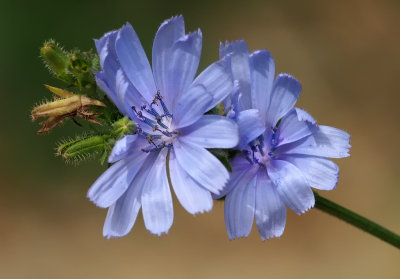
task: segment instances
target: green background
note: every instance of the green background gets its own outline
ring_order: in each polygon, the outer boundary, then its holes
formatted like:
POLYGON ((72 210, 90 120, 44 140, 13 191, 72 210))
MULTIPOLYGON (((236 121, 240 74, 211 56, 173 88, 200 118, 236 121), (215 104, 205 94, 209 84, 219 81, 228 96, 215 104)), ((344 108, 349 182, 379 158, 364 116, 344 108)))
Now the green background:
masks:
POLYGON ((297 77, 303 85, 302 95, 297 105, 311 113, 320 123, 344 129, 352 135, 352 157, 337 161, 341 169, 341 177, 336 189, 325 196, 400 233, 400 188, 398 182, 400 178, 400 118, 399 114, 400 74, 400 3, 396 1, 123 1, 2 1, 0 7, 0 92, 1 96, 0 139, 0 278, 226 278, 392 278, 400 278, 400 254, 396 249, 317 210, 313 210, 301 217, 289 212, 285 232, 281 238, 262 242, 254 226, 250 238, 228 241, 223 220, 223 203, 215 202, 212 212, 194 217, 185 212, 178 203, 174 203, 175 214, 174 223, 168 235, 159 238, 146 231, 140 215, 131 234, 122 239, 108 240, 102 238, 102 227, 106 211, 96 207, 86 199, 86 193, 91 184, 104 169, 93 161, 85 163, 78 167, 66 166, 62 160, 53 156, 55 141, 80 131, 69 122, 45 136, 36 135, 39 125, 30 121, 30 111, 34 104, 51 95, 41 84, 62 85, 51 77, 38 58, 41 42, 53 37, 69 49, 77 46, 84 50, 95 47, 92 38, 99 38, 107 31, 119 28, 127 21, 131 22, 139 35, 146 52, 150 53, 154 35, 162 21, 174 15, 184 14, 187 32, 201 27, 204 36, 201 69, 217 59, 219 41, 245 39, 252 50, 268 48, 274 56, 278 72, 288 72, 297 77))

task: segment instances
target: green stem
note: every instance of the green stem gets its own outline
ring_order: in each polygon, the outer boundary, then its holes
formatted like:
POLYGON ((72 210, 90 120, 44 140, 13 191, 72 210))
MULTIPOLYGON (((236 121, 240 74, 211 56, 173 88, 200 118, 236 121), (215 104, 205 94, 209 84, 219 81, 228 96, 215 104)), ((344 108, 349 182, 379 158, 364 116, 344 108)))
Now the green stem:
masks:
POLYGON ((377 224, 337 204, 319 195, 318 193, 314 192, 315 200, 315 207, 344 221, 386 242, 400 249, 400 236, 377 224))

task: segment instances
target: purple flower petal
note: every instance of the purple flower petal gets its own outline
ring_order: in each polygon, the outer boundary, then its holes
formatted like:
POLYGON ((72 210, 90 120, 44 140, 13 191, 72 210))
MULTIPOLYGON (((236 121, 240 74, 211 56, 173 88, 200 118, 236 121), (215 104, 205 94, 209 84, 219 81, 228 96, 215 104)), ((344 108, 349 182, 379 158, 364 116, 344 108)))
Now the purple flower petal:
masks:
POLYGON ((351 146, 349 143, 350 139, 350 135, 344 131, 333 127, 325 126, 320 125, 314 132, 314 133, 306 138, 300 140, 277 148, 276 152, 280 154, 300 154, 316 156, 335 158, 341 158, 350 156, 349 153, 349 149, 351 146))
POLYGON ((233 188, 236 187, 242 176, 248 173, 252 173, 254 175, 257 171, 257 167, 253 167, 241 154, 239 154, 229 163, 231 164, 232 172, 230 173, 230 177, 227 184, 226 185, 221 191, 219 194, 212 194, 214 200, 215 199, 219 199, 223 197, 233 190, 233 188))
POLYGON ((213 203, 211 195, 209 191, 204 188, 191 177, 178 163, 176 159, 173 151, 171 151, 169 162, 169 168, 172 186, 177 197, 182 206, 190 213, 193 214, 201 213, 209 211, 212 209, 213 203))
POLYGON ((307 121, 311 123, 312 124, 317 124, 316 120, 308 113, 306 111, 299 108, 293 108, 296 110, 299 122, 300 121, 307 121))
POLYGON ((253 70, 251 73, 251 84, 252 107, 258 109, 264 125, 266 121, 266 113, 271 95, 275 72, 275 64, 271 54, 266 50, 254 51, 250 56, 250 59, 252 63, 253 70))
POLYGON ((202 44, 202 34, 200 30, 197 31, 189 34, 182 37, 173 44, 170 54, 169 66, 167 72, 167 81, 164 95, 170 100, 172 110, 174 105, 174 100, 176 102, 178 95, 180 99, 185 98, 187 94, 191 94, 187 90, 191 84, 197 71, 200 59, 202 44))
POLYGON ((131 183, 127 191, 109 208, 103 229, 103 235, 108 238, 115 237, 121 237, 129 233, 133 226, 136 220, 138 212, 141 206, 141 194, 143 185, 149 174, 153 163, 156 160, 157 152, 149 155, 143 164, 142 169, 131 183))
POLYGON ((297 141, 308 136, 312 134, 316 127, 308 121, 300 121, 296 110, 292 109, 290 112, 283 117, 280 123, 276 133, 276 140, 278 145, 281 145, 297 141))
POLYGON ((267 168, 268 174, 272 181, 275 185, 278 193, 284 203, 288 206, 295 212, 300 215, 300 214, 304 213, 314 206, 315 201, 313 193, 310 187, 306 178, 298 168, 292 164, 286 161, 278 160, 274 160, 269 168, 267 168))
POLYGON ((168 76, 170 66, 171 62, 171 50, 174 43, 180 38, 185 35, 185 30, 184 21, 182 16, 176 16, 178 17, 173 17, 163 22, 159 28, 155 37, 153 45, 152 54, 152 65, 155 82, 157 87, 162 93, 165 98, 164 101, 166 103, 167 107, 172 108, 173 103, 170 96, 166 96, 165 92, 167 92, 168 82, 172 82, 171 81, 168 76))
POLYGON ((147 178, 144 182, 141 196, 142 210, 145 226, 151 233, 159 235, 163 233, 167 233, 171 226, 173 221, 173 211, 172 198, 167 177, 166 168, 166 160, 167 150, 163 150, 159 154, 156 160, 150 168, 147 178))
POLYGON ((173 123, 174 127, 179 128, 185 127, 190 125, 194 123, 199 120, 206 111, 207 108, 212 100, 212 95, 208 94, 204 86, 198 85, 189 89, 185 96, 185 97, 180 96, 174 110, 173 115, 173 123))
POLYGON ((149 103, 152 101, 157 90, 154 81, 153 75, 148 60, 138 37, 131 25, 128 23, 121 28, 116 39, 115 46, 118 60, 127 77, 133 85, 139 92, 149 103))
POLYGON ((248 236, 251 230, 254 218, 256 194, 256 176, 251 174, 250 172, 247 172, 238 180, 236 185, 228 195, 226 195, 224 213, 226 226, 229 238, 232 239, 248 236))
POLYGON ((116 61, 115 58, 116 57, 115 50, 114 46, 116 37, 118 33, 118 31, 111 31, 103 35, 103 37, 95 41, 96 48, 99 55, 101 68, 102 67, 103 69, 106 65, 105 66, 105 61, 106 57, 108 57, 113 56, 113 60, 116 61))
POLYGON ((238 125, 234 121, 222 116, 216 115, 203 115, 198 121, 191 125, 182 129, 181 132, 180 140, 186 142, 198 145, 205 148, 230 148, 235 147, 238 143, 239 138, 238 135, 238 125))
POLYGON ((271 127, 275 127, 276 123, 287 113, 293 108, 300 94, 301 90, 301 86, 299 82, 293 77, 287 74, 279 74, 276 78, 273 86, 270 98, 266 116, 266 120, 267 124, 271 127))
POLYGON ((339 170, 338 166, 332 161, 328 159, 324 158, 298 154, 289 155, 279 156, 280 159, 287 161, 291 163, 301 170, 308 182, 311 187, 322 190, 330 190, 334 189, 338 182, 339 170))
POLYGON ((104 172, 93 184, 89 190, 87 196, 93 203, 102 208, 107 208, 116 202, 127 189, 134 178, 141 168, 147 156, 142 151, 132 152, 131 156, 116 163, 104 172))
POLYGON ((195 180, 203 187, 214 193, 218 194, 222 190, 229 178, 229 174, 221 162, 208 151, 200 146, 179 141, 175 141, 174 144, 174 149, 177 161, 182 168, 195 180))
POLYGON ((265 131, 266 127, 262 123, 258 110, 254 109, 248 109, 238 113, 237 120, 238 126, 239 124, 240 142, 238 149, 240 150, 244 149, 251 141, 255 139, 259 136, 265 131))
POLYGON ((205 111, 207 111, 213 108, 224 99, 232 92, 233 86, 233 81, 228 69, 226 68, 225 61, 219 61, 214 63, 209 66, 202 72, 198 76, 193 82, 192 86, 201 85, 206 89, 207 93, 213 97, 212 102, 208 106, 205 111))
POLYGON ((264 170, 260 170, 257 174, 256 190, 256 194, 255 217, 257 227, 260 235, 263 240, 268 239, 274 237, 280 237, 283 233, 285 227, 286 219, 286 205, 282 201, 277 191, 275 186, 269 178, 264 170))
POLYGON ((108 163, 113 163, 122 159, 128 157, 135 148, 134 144, 138 137, 137 133, 134 135, 129 135, 125 136, 116 142, 114 146, 108 159, 108 163))
POLYGON ((237 41, 226 45, 223 51, 220 46, 220 54, 224 55, 219 57, 221 60, 225 57, 232 73, 233 79, 238 81, 239 83, 240 92, 242 93, 242 97, 243 109, 248 109, 252 108, 251 91, 251 79, 250 74, 252 70, 251 60, 249 58, 249 51, 247 46, 244 41, 237 41))

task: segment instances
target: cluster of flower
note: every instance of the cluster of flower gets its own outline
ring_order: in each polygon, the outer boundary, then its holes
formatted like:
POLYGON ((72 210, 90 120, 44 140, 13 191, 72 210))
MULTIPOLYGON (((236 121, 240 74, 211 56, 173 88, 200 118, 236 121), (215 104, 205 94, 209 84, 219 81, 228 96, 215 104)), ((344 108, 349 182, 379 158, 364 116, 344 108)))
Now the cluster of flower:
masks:
POLYGON ((266 49, 250 53, 244 40, 220 45, 220 60, 212 64, 196 77, 202 46, 202 34, 200 30, 185 35, 184 19, 180 16, 165 21, 158 30, 154 40, 151 67, 136 33, 129 23, 95 41, 100 60, 101 71, 96 73, 96 82, 122 113, 136 123, 136 133, 126 135, 116 142, 108 159, 112 164, 94 183, 88 193, 88 198, 100 208, 109 208, 103 231, 105 237, 122 237, 130 232, 141 207, 146 228, 152 233, 159 235, 167 233, 173 222, 172 188, 182 206, 191 214, 201 213, 211 210, 214 199, 225 197, 225 220, 228 233, 230 239, 248 236, 251 230, 254 218, 262 240, 281 236, 285 228, 287 206, 299 215, 314 207, 315 200, 311 187, 323 190, 332 190, 338 181, 338 166, 327 158, 340 158, 349 156, 349 135, 342 130, 320 125, 305 111, 294 107, 301 91, 301 84, 289 74, 275 75, 274 59, 266 49), (237 149, 237 154, 231 161, 231 173, 208 149, 237 149), (222 116, 206 113, 222 102, 226 113, 222 116))

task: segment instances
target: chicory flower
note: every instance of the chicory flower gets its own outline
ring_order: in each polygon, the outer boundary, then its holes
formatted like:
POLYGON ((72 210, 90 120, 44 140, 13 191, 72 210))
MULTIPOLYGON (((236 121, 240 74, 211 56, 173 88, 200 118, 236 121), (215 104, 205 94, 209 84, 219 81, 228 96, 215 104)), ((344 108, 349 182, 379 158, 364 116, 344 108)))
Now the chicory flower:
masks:
POLYGON ((215 199, 226 195, 224 212, 227 231, 230 239, 249 236, 254 218, 262 240, 281 236, 285 228, 287 206, 299 215, 314 207, 315 200, 311 187, 322 190, 331 190, 337 185, 339 169, 337 165, 327 158, 340 158, 349 156, 349 134, 336 128, 320 125, 305 111, 294 107, 301 91, 301 84, 289 74, 278 74, 274 81, 275 67, 273 58, 267 50, 256 51, 250 54, 245 41, 230 43, 220 46, 220 58, 225 57, 235 80, 235 90, 224 102, 228 115, 239 124, 240 134, 240 143, 238 149, 242 152, 233 159, 231 178, 226 187, 215 199))
POLYGON ((138 213, 141 207, 146 228, 153 234, 167 233, 173 222, 173 208, 170 187, 172 187, 179 201, 188 212, 192 214, 208 211, 213 207, 211 193, 217 194, 223 189, 230 175, 221 162, 205 148, 231 148, 238 144, 238 127, 234 121, 222 116, 204 114, 224 99, 232 90, 232 78, 223 61, 213 63, 194 79, 198 67, 202 45, 202 34, 200 30, 186 34, 182 15, 165 21, 159 28, 153 43, 151 67, 136 33, 128 22, 120 30, 109 32, 96 42, 102 71, 97 73, 96 78, 97 84, 108 96, 123 114, 137 123, 137 134, 125 136, 116 143, 108 160, 113 165, 100 176, 88 192, 88 198, 101 208, 109 208, 103 231, 105 237, 122 237, 132 229, 138 213))

